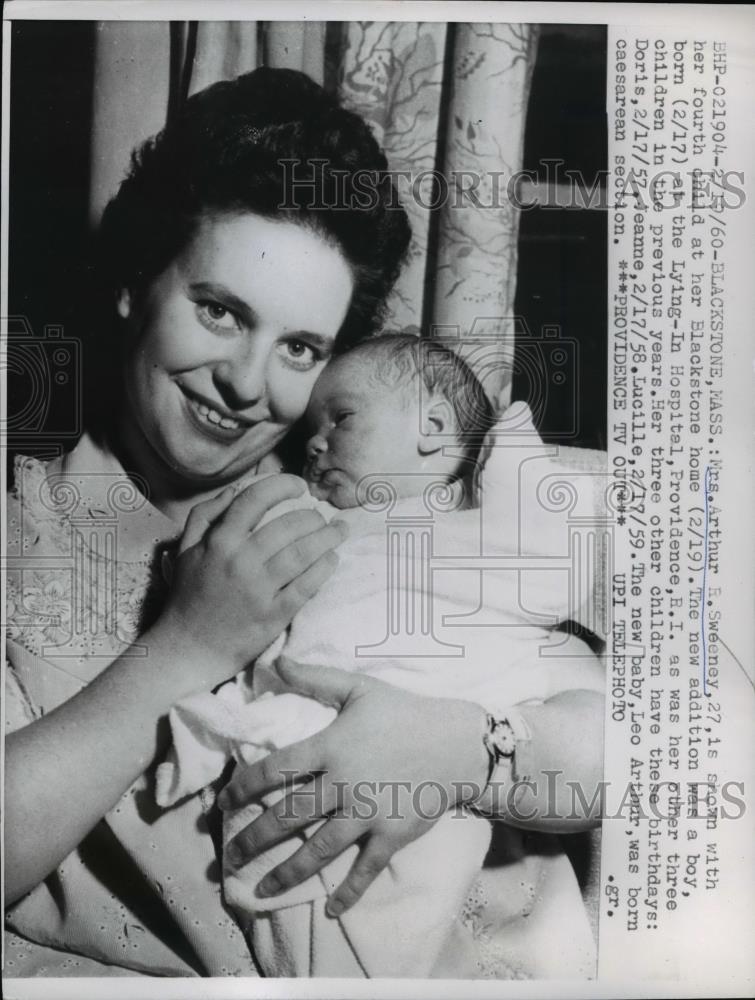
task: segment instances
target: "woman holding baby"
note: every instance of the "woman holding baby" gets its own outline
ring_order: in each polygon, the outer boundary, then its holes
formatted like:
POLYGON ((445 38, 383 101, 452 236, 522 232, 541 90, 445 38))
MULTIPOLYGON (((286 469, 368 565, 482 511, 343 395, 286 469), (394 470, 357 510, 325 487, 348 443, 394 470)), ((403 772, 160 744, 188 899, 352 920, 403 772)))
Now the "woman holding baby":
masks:
MULTIPOLYGON (((8 975, 258 975, 246 938, 224 903, 220 874, 217 794, 225 784, 220 805, 240 805, 283 785, 285 772, 320 776, 324 825, 260 887, 268 896, 303 881, 356 842, 361 852, 346 878, 331 894, 327 912, 334 917, 355 904, 397 851, 423 834, 432 823, 416 815, 391 820, 389 796, 371 819, 332 817, 337 783, 436 781, 455 805, 461 787, 485 789, 494 772, 505 781, 512 757, 491 749, 487 708, 464 700, 428 698, 331 670, 281 665, 281 677, 292 689, 339 708, 329 728, 223 780, 169 810, 158 809, 151 794, 151 772, 166 750, 165 718, 173 704, 195 693, 212 690, 242 670, 272 642, 334 570, 344 528, 311 510, 294 510, 259 525, 268 510, 303 493, 303 481, 284 472, 283 450, 328 359, 379 328, 382 308, 409 241, 408 222, 380 175, 386 163, 366 125, 300 73, 262 70, 198 93, 158 138, 144 146, 103 220, 99 264, 110 299, 116 340, 99 345, 112 373, 95 419, 75 450, 50 464, 22 460, 8 508, 9 534, 22 556, 9 571, 5 849, 8 975), (118 627, 90 628, 62 653, 30 611, 30 574, 40 595, 55 595, 62 609, 83 590, 55 565, 71 546, 72 508, 57 503, 63 485, 77 492, 76 516, 95 516, 107 505, 106 488, 119 476, 138 486, 141 500, 121 516, 116 554, 86 551, 77 571, 90 582, 89 622, 103 622, 99 582, 116 576, 118 627), (313 163, 322 199, 283 189, 284 159, 313 163), (375 171, 374 198, 345 212, 327 207, 346 195, 356 170, 375 171), (168 575, 162 555, 180 540, 180 552, 168 575)), ((602 711, 596 692, 575 689, 524 710, 536 772, 558 768, 583 785, 588 803, 600 778, 602 711)), ((283 809, 269 810, 234 839, 235 865, 312 823, 311 800, 290 792, 284 830, 283 809)), ((521 824, 532 831, 583 829, 596 822, 588 810, 564 820, 571 803, 547 803, 543 793, 521 824)), ((506 823, 506 808, 486 803, 506 823)))

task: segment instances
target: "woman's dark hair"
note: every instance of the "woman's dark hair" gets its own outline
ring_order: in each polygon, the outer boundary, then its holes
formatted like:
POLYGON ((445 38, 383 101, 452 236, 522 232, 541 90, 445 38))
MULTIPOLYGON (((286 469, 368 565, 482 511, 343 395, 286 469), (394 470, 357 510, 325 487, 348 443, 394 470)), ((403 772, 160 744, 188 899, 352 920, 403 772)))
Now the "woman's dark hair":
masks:
POLYGON ((159 134, 134 151, 130 172, 105 210, 100 228, 98 252, 98 279, 104 289, 140 289, 160 274, 188 243, 201 216, 218 212, 248 211, 265 217, 286 218, 310 227, 338 246, 353 269, 356 283, 351 305, 339 334, 338 345, 341 349, 379 328, 387 295, 396 279, 410 239, 410 226, 387 172, 387 161, 365 121, 343 107, 305 74, 290 70, 261 68, 228 82, 219 82, 192 96, 159 134))

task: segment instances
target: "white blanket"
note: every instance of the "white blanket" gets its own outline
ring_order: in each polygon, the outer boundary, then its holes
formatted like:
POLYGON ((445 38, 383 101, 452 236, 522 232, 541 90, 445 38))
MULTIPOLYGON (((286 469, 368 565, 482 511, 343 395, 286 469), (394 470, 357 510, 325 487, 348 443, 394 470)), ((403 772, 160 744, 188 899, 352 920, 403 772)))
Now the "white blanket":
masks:
MULTIPOLYGON (((340 550, 339 569, 254 667, 212 694, 196 695, 175 706, 170 714, 174 747, 157 772, 157 800, 165 808, 216 779, 230 758, 248 763, 327 726, 336 711, 283 689, 274 664, 281 650, 297 661, 368 674, 417 693, 476 701, 496 713, 516 704, 543 700, 562 690, 597 687, 594 660, 583 645, 547 628, 576 613, 566 517, 543 519, 536 495, 522 515, 521 477, 512 481, 510 451, 494 448, 487 466, 481 508, 452 513, 430 512, 420 498, 399 502, 389 512, 335 511, 307 497, 301 502, 346 519, 352 532, 340 550), (509 570, 502 559, 535 559, 509 570), (496 568, 481 569, 480 555, 496 568)), ((267 975, 429 976, 437 967, 466 969, 466 974, 512 976, 589 974, 593 945, 576 883, 564 856, 549 849, 535 863, 526 857, 519 832, 507 829, 508 855, 496 874, 496 893, 521 895, 524 884, 533 887, 514 908, 498 914, 491 959, 480 959, 487 933, 477 929, 467 902, 490 845, 490 823, 464 811, 444 816, 424 837, 400 851, 356 906, 336 921, 324 917, 325 896, 344 878, 357 853, 355 847, 328 865, 318 876, 272 899, 257 899, 253 889, 262 876, 303 843, 297 836, 261 855, 239 871, 224 870, 225 897, 246 920, 257 960, 267 975), (549 967, 554 913, 567 923, 573 948, 549 967), (529 920, 533 907, 548 919, 529 920)), ((225 815, 224 843, 260 813, 262 804, 225 815)), ((542 469, 536 483, 564 473, 549 462, 542 469)), ((543 445, 530 436, 529 457, 542 457, 543 445)))

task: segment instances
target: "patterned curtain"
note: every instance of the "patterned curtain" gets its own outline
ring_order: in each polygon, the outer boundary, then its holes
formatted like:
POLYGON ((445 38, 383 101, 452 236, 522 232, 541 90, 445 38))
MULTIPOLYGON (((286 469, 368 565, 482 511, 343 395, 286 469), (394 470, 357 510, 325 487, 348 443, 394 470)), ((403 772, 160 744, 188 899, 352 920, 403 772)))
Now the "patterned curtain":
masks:
POLYGON ((513 323, 518 215, 506 197, 506 181, 521 165, 527 99, 538 33, 532 25, 386 22, 101 22, 97 38, 94 130, 92 152, 92 222, 96 220, 120 180, 132 146, 161 128, 167 116, 187 96, 219 79, 230 79, 259 65, 302 69, 367 119, 384 148, 412 223, 413 240, 409 259, 390 302, 389 323, 393 329, 416 329, 455 339, 493 397, 507 403, 513 359, 513 323))

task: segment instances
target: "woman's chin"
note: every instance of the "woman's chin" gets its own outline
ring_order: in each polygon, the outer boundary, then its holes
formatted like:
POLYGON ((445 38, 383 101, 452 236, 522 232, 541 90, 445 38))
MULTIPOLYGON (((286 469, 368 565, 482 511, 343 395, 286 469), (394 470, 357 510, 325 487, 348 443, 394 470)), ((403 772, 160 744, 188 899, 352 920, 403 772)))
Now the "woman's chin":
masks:
POLYGON ((221 487, 227 485, 256 470, 260 460, 265 455, 259 455, 256 451, 250 454, 231 457, 226 455, 208 454, 195 451, 175 451, 171 454, 162 456, 174 475, 187 485, 192 484, 202 488, 221 487))
POLYGON ((252 428, 250 432, 254 439, 236 443, 237 447, 230 447, 214 441, 182 440, 167 442, 162 450, 162 459, 171 469, 174 474, 187 482, 204 486, 215 485, 225 485, 255 471, 260 462, 273 451, 283 438, 285 432, 255 434, 256 428, 252 428))

